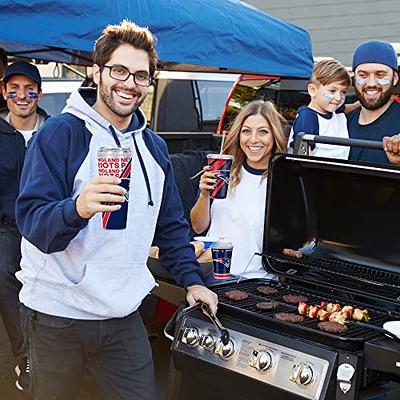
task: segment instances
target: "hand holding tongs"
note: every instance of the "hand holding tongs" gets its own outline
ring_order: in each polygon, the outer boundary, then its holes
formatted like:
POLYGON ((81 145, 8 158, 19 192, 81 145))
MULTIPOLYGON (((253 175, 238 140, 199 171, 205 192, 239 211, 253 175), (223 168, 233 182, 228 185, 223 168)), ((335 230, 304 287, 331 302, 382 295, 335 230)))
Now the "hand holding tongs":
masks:
POLYGON ((221 335, 220 337, 223 344, 225 347, 229 343, 230 335, 227 329, 223 327, 223 326, 219 320, 212 312, 210 308, 207 304, 201 302, 197 302, 197 303, 185 308, 180 312, 178 310, 167 324, 164 329, 164 335, 172 341, 174 341, 174 337, 171 334, 171 327, 175 322, 178 318, 178 313, 180 319, 185 315, 194 310, 200 308, 203 313, 209 318, 215 327, 219 330, 221 335))

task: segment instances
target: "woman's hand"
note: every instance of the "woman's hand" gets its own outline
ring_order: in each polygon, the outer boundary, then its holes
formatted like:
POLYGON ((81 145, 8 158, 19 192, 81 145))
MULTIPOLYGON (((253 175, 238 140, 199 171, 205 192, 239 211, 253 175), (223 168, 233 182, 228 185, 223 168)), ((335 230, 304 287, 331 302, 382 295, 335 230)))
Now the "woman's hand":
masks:
POLYGON ((215 175, 219 172, 211 171, 209 166, 205 166, 202 173, 199 183, 200 194, 197 200, 190 213, 191 224, 193 229, 197 233, 201 233, 205 231, 209 226, 211 221, 210 212, 210 200, 209 196, 210 192, 214 189, 217 179, 215 175))
POLYGON ((210 192, 215 189, 216 182, 217 180, 216 176, 218 172, 210 170, 210 166, 205 166, 203 169, 203 173, 200 179, 199 183, 199 187, 201 195, 205 197, 208 197, 210 192))

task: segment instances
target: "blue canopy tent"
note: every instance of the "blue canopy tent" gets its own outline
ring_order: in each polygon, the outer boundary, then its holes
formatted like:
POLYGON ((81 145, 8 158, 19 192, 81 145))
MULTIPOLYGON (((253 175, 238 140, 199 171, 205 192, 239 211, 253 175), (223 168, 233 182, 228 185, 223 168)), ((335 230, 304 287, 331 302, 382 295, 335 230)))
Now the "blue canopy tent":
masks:
POLYGON ((0 0, 0 45, 9 53, 23 57, 86 65, 90 63, 94 41, 106 25, 116 23, 126 18, 142 26, 148 26, 158 39, 157 48, 161 62, 161 68, 191 70, 268 73, 281 76, 296 77, 309 77, 312 69, 312 55, 310 39, 308 33, 300 28, 272 17, 238 0, 98 0, 94 1, 70 0, 0 0))

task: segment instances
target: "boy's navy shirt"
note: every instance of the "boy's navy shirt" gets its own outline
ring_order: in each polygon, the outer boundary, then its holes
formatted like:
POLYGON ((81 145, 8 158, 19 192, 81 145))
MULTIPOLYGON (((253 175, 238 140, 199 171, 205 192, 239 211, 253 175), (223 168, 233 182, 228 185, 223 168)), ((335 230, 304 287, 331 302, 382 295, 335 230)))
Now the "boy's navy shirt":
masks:
MULTIPOLYGON (((400 104, 394 100, 389 108, 377 120, 365 125, 360 125, 358 121, 360 116, 361 108, 358 108, 348 115, 348 128, 350 139, 361 139, 382 142, 384 136, 391 136, 400 133, 400 104)), ((383 164, 391 164, 383 150, 370 149, 357 147, 353 147, 350 152, 349 159, 354 161, 369 162, 383 164)))

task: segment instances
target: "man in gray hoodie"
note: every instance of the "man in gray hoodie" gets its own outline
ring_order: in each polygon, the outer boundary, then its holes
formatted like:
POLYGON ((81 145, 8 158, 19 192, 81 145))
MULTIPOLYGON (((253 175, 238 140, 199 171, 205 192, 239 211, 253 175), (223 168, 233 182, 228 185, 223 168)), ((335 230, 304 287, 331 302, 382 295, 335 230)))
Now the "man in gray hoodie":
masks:
POLYGON ((23 285, 20 293, 25 331, 29 337, 32 363, 32 390, 34 399, 75 399, 84 367, 88 368, 104 400, 156 399, 151 348, 137 308, 156 283, 146 264, 151 243, 159 246, 161 263, 169 270, 177 282, 187 289, 187 299, 190 304, 200 301, 207 303, 215 313, 218 297, 204 286, 193 250, 188 241, 188 225, 185 220, 165 142, 146 127, 146 118, 139 108, 151 84, 157 60, 153 37, 150 31, 124 20, 120 25, 108 26, 96 43, 93 55, 93 77, 98 89, 83 89, 72 94, 63 113, 47 122, 31 143, 22 176, 21 189, 17 205, 17 222, 23 236, 21 271, 16 275, 23 285), (117 211, 125 200, 125 191, 116 177, 98 176, 96 154, 99 147, 131 148, 132 160, 127 227, 123 230, 106 230, 101 227, 101 213, 117 211))

